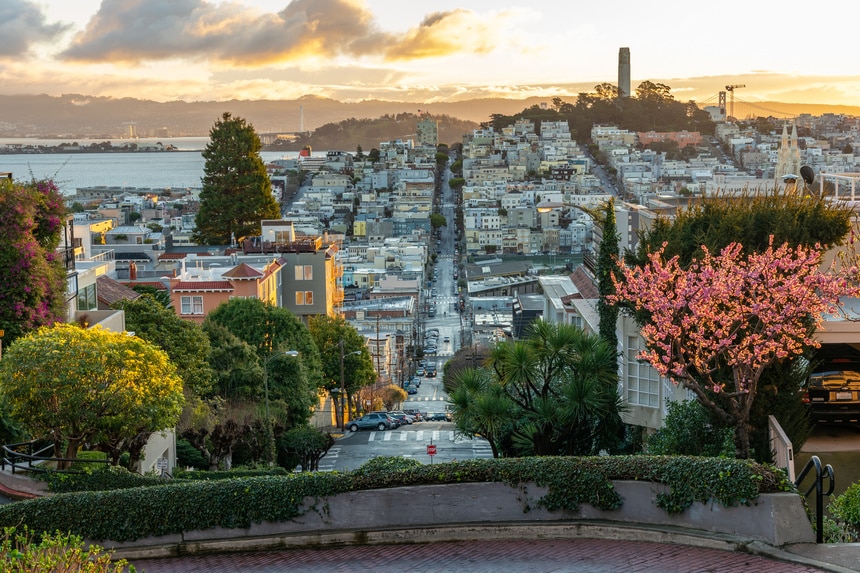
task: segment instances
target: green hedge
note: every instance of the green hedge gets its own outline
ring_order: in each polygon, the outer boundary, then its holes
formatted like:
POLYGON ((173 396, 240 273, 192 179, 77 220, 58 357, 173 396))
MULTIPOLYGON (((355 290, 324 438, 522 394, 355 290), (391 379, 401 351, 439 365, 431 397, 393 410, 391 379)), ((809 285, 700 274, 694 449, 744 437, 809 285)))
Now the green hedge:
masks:
POLYGON ((265 469, 217 471, 181 470, 176 470, 174 477, 178 479, 191 480, 215 480, 232 479, 253 477, 276 476, 282 476, 290 474, 284 467, 276 466, 274 467, 265 469))
POLYGON ((127 489, 137 487, 145 487, 160 486, 171 483, 163 478, 152 476, 146 476, 130 472, 123 467, 100 464, 96 469, 89 468, 82 473, 67 473, 55 471, 49 471, 44 474, 43 479, 47 482, 49 491, 57 493, 65 493, 127 489))
POLYGON ((658 497, 658 505, 670 513, 680 512, 696 501, 705 502, 716 501, 725 506, 753 503, 759 494, 795 490, 783 472, 772 467, 742 460, 714 458, 641 456, 576 457, 543 457, 469 461, 422 465, 395 458, 374 459, 358 470, 347 473, 308 473, 212 481, 192 481, 176 480, 162 487, 137 487, 133 489, 66 494, 0 506, 0 527, 25 525, 36 531, 65 531, 94 541, 105 540, 123 541, 215 527, 245 528, 254 523, 288 521, 302 514, 305 498, 320 500, 343 492, 414 485, 486 482, 498 482, 516 486, 527 483, 548 487, 548 494, 535 502, 540 507, 575 510, 583 502, 605 510, 621 508, 622 500, 610 480, 639 480, 668 484, 670 492, 658 497))

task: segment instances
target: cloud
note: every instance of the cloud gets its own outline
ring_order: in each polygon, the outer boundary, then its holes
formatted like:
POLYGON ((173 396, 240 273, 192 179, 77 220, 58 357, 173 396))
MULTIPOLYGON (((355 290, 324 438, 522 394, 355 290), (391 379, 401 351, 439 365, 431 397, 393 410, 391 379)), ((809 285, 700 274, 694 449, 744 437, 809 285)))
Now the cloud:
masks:
POLYGON ((98 11, 62 54, 64 59, 88 63, 119 62, 134 64, 146 61, 188 58, 237 66, 260 66, 286 62, 329 61, 340 56, 374 59, 401 60, 434 57, 460 52, 485 53, 493 49, 494 18, 487 19, 467 10, 434 13, 426 17, 420 25, 402 34, 394 34, 380 30, 373 15, 361 0, 293 0, 279 13, 265 13, 234 3, 215 4, 204 0, 103 0, 98 11))
POLYGON ((35 43, 48 42, 55 40, 69 29, 70 25, 58 23, 48 24, 44 15, 38 6, 30 0, 3 0, 0 4, 0 57, 11 57, 25 55, 35 43))

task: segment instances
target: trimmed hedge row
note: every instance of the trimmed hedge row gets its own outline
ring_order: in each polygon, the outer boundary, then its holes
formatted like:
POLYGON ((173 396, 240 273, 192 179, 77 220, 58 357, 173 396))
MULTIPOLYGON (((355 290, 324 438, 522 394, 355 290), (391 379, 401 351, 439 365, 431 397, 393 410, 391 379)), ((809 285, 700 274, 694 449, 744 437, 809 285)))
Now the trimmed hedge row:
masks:
MULTIPOLYGON (((67 473, 51 471, 44 474, 43 478, 48 484, 49 491, 56 493, 67 493, 91 491, 103 491, 141 487, 150 487, 167 485, 173 482, 161 477, 132 473, 123 468, 116 466, 100 466, 95 469, 90 469, 82 473, 67 473)), ((192 481, 197 480, 214 480, 237 479, 252 477, 273 476, 284 476, 290 474, 286 469, 279 467, 274 467, 269 469, 253 470, 213 471, 193 471, 177 470, 174 477, 178 480, 192 481)))
POLYGON ((415 485, 488 482, 500 482, 516 487, 527 482, 548 487, 548 493, 536 503, 548 509, 577 509, 582 502, 604 510, 618 509, 623 501, 613 487, 612 480, 636 480, 662 483, 669 486, 669 492, 658 499, 658 505, 670 513, 680 512, 696 501, 706 503, 713 500, 725 506, 749 505, 762 493, 793 491, 794 487, 781 470, 750 461, 717 458, 627 456, 602 457, 545 457, 475 460, 429 465, 400 458, 376 458, 351 473, 309 473, 212 481, 171 482, 159 487, 136 487, 132 489, 64 494, 0 506, 0 527, 27 525, 31 530, 68 532, 92 540, 130 541, 145 537, 172 534, 215 527, 244 528, 254 523, 289 521, 306 511, 303 502, 308 498, 319 501, 344 492, 415 485))

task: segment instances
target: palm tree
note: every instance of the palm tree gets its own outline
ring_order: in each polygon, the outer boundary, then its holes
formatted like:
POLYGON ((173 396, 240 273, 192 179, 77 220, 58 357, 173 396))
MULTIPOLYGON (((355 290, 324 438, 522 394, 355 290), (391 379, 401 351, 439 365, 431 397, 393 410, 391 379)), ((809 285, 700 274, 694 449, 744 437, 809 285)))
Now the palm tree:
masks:
POLYGON ((456 374, 456 387, 449 397, 453 407, 453 420, 459 432, 471 436, 481 436, 488 439, 494 458, 500 457, 502 439, 509 433, 513 422, 516 418, 516 407, 500 386, 496 384, 490 371, 484 369, 468 368, 456 374))
POLYGON ((621 402, 617 386, 617 370, 615 350, 599 337, 587 334, 574 326, 536 321, 525 341, 499 345, 494 348, 489 362, 495 373, 499 384, 521 412, 512 437, 516 450, 525 455, 571 455, 594 454, 606 447, 610 447, 621 426, 621 402))

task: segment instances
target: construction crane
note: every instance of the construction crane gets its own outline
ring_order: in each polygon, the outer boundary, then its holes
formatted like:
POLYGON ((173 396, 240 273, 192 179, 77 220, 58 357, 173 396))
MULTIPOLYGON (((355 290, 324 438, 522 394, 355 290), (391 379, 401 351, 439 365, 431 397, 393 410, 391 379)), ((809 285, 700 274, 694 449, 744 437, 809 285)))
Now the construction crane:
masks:
POLYGON ((743 84, 735 84, 731 85, 726 85, 725 87, 726 91, 730 92, 730 96, 729 117, 735 119, 734 112, 734 93, 735 89, 743 88, 747 87, 743 84))

